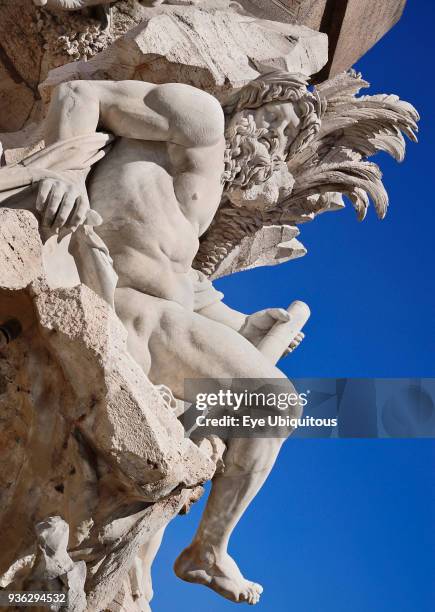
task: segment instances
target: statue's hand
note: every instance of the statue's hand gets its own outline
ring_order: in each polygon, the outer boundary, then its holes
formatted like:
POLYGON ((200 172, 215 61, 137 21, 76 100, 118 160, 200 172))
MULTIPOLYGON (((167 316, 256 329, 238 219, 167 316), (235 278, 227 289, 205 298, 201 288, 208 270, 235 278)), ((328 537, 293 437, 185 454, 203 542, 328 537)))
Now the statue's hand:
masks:
POLYGON ((36 209, 39 213, 41 218, 41 225, 56 231, 64 228, 72 232, 85 223, 90 207, 85 181, 85 174, 75 171, 46 172, 32 169, 32 174, 40 172, 40 177, 34 176, 34 181, 39 180, 38 191, 36 202, 36 209))
MULTIPOLYGON (((290 315, 285 309, 279 308, 270 308, 258 312, 248 316, 239 332, 255 346, 259 345, 261 341, 276 323, 287 323, 290 319, 290 315)), ((294 338, 285 352, 283 356, 288 354, 297 348, 304 338, 304 334, 300 332, 294 338)))
POLYGON ((292 341, 289 346, 283 354, 282 357, 285 357, 296 349, 305 337, 305 335, 303 332, 299 332, 292 341))

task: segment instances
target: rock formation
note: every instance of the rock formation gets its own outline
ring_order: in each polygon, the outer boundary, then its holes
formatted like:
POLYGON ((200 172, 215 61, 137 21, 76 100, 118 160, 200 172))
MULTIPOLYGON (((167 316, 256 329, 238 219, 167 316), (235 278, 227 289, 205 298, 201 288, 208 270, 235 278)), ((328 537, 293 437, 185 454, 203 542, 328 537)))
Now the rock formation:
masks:
POLYGON ((2 572, 1 586, 17 589, 46 589, 60 580, 67 584, 65 576, 78 564, 88 561, 86 596, 99 610, 114 598, 136 553, 148 538, 198 495, 196 487, 213 475, 214 463, 187 438, 164 392, 149 383, 126 349, 126 332, 112 310, 91 291, 82 285, 72 289, 49 290, 45 281, 42 265, 42 246, 35 217, 29 212, 1 209, 0 214, 0 253, 1 321, 9 321, 12 315, 21 321, 22 335, 2 350, 1 369, 1 513, 0 522, 3 539, 0 557, 2 572), (60 515, 66 525, 53 535, 56 561, 60 567, 53 573, 39 563, 41 522, 60 524, 60 515), (64 536, 74 563, 65 554, 64 536))

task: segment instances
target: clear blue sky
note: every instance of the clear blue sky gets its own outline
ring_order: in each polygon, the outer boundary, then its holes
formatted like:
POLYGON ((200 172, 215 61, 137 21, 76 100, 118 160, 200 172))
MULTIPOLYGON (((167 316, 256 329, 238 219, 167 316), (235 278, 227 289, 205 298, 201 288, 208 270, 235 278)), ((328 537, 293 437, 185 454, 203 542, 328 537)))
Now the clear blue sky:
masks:
MULTIPOLYGON (((414 104, 421 114, 419 145, 409 144, 406 160, 400 165, 383 155, 378 157, 390 197, 390 209, 385 221, 378 221, 372 209, 363 223, 358 223, 350 206, 343 212, 327 214, 301 227, 301 238, 309 252, 305 257, 278 267, 259 269, 218 281, 229 305, 247 312, 278 305, 285 306, 295 298, 309 302, 313 315, 307 327, 307 340, 282 366, 289 376, 435 376, 434 195, 435 161, 433 63, 435 56, 435 3, 431 0, 410 0, 400 23, 355 66, 372 85, 368 93, 395 93, 414 104)), ((262 583, 266 587, 257 612, 432 612, 435 608, 435 483, 434 478, 435 442, 428 440, 288 440, 271 477, 243 519, 231 543, 231 551, 247 577, 262 583)), ((187 515, 171 523, 154 568, 155 597, 152 603, 153 612, 226 612, 236 607, 205 588, 180 582, 172 573, 172 564, 179 551, 189 543, 203 508, 202 501, 187 515)))

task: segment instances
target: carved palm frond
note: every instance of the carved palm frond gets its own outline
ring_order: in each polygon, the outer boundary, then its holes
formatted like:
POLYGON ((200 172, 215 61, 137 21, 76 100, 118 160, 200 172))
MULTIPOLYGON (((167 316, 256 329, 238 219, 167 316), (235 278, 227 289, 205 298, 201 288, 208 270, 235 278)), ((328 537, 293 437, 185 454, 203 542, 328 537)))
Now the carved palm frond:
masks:
MULTIPOLYGON (((327 193, 340 193, 350 199, 357 213, 358 220, 364 220, 371 198, 378 216, 381 219, 385 217, 388 205, 388 196, 381 179, 383 174, 375 163, 354 161, 332 163, 325 162, 316 166, 312 166, 310 171, 302 173, 298 178, 291 196, 280 205, 290 211, 296 207, 310 211, 310 196, 323 195, 327 193)), ((312 212, 317 214, 324 211, 323 207, 312 212)))
MULTIPOLYGON (((290 224, 291 218, 283 211, 277 209, 266 213, 240 208, 236 208, 227 204, 220 208, 209 230, 203 239, 195 260, 195 266, 213 279, 239 271, 263 265, 271 265, 281 263, 297 257, 303 256, 306 252, 305 248, 296 238, 300 231, 294 226, 290 224)), ((306 214, 301 210, 302 216, 306 214)))
POLYGON ((356 155, 361 159, 373 155, 379 151, 385 151, 398 161, 402 161, 405 153, 405 142, 403 134, 415 142, 417 139, 415 134, 418 130, 417 123, 419 116, 415 108, 410 104, 399 99, 396 95, 381 94, 356 97, 360 89, 369 87, 369 83, 363 80, 359 74, 352 72, 341 74, 319 85, 315 90, 321 102, 321 129, 316 143, 329 145, 328 135, 333 135, 335 146, 343 151, 347 150, 354 160, 356 155))
POLYGON ((282 236, 278 229, 294 232, 296 224, 314 219, 319 213, 344 207, 339 195, 347 197, 352 203, 359 219, 363 221, 371 199, 379 219, 387 213, 388 197, 382 182, 382 173, 377 165, 365 160, 380 151, 387 152, 398 161, 402 161, 405 153, 405 136, 416 142, 418 114, 413 106, 394 95, 373 95, 357 96, 358 92, 369 85, 360 75, 351 72, 341 74, 317 86, 313 92, 318 98, 320 129, 313 139, 288 159, 288 167, 295 181, 291 196, 278 202, 268 213, 233 207, 225 198, 212 224, 203 239, 195 262, 197 267, 213 278, 257 265, 272 265, 305 254, 304 247, 297 241, 296 249, 290 249, 283 257, 282 236), (258 238, 264 227, 276 227, 275 232, 269 232, 269 241, 262 255, 258 238), (234 251, 245 253, 248 264, 244 265, 239 254, 234 258, 234 251), (274 249, 270 243, 272 235, 276 241, 274 249))

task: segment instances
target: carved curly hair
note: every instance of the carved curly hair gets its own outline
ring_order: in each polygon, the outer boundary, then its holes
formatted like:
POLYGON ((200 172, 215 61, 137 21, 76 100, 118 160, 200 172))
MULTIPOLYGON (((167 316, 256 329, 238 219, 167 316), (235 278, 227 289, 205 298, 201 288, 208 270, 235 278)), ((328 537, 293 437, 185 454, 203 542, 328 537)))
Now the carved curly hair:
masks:
MULTIPOLYGON (((299 132, 286 153, 286 160, 306 146, 316 135, 320 128, 320 117, 321 110, 318 96, 307 89, 307 77, 300 74, 289 73, 281 70, 275 70, 260 76, 232 94, 224 104, 223 108, 228 121, 236 113, 246 109, 257 109, 266 104, 292 102, 300 119, 299 132)), ((243 168, 240 163, 240 152, 247 152, 247 156, 242 156, 246 165, 250 166, 255 158, 255 148, 251 140, 248 146, 243 147, 243 137, 249 132, 251 136, 256 136, 259 140, 267 140, 268 136, 263 129, 255 130, 255 125, 242 125, 235 128, 227 129, 226 135, 227 141, 227 148, 225 158, 225 170, 223 178, 226 189, 236 186, 246 186, 253 178, 255 182, 262 182, 268 179, 281 160, 274 159, 273 146, 269 146, 271 156, 268 161, 260 164, 261 168, 243 168)))

